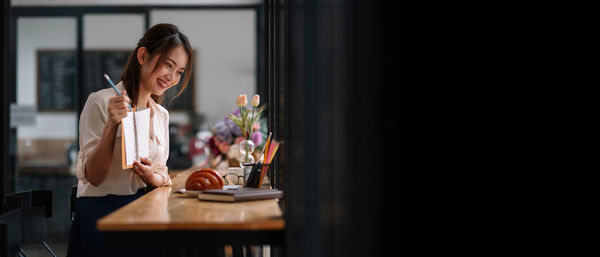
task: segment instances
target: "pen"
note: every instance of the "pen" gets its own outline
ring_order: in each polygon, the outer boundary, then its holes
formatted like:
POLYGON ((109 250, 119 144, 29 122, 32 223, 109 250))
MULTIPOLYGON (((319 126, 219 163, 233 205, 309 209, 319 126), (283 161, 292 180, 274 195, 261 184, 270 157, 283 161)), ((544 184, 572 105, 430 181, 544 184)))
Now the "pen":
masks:
MULTIPOLYGON (((118 90, 116 86, 111 80, 107 74, 104 74, 104 78, 106 79, 116 92, 120 97, 122 95, 120 91, 118 90)), ((128 107, 130 111, 132 111, 132 107, 128 104, 128 107)))
MULTIPOLYGON (((135 112, 129 104, 127 104, 128 107, 131 112, 132 110, 133 124, 135 143, 135 160, 139 162, 140 161, 139 154, 139 148, 138 143, 137 130, 136 117, 135 112)), ((116 92, 119 96, 123 95, 121 93, 116 86, 112 81, 107 74, 104 74, 104 78, 106 79, 116 92)))

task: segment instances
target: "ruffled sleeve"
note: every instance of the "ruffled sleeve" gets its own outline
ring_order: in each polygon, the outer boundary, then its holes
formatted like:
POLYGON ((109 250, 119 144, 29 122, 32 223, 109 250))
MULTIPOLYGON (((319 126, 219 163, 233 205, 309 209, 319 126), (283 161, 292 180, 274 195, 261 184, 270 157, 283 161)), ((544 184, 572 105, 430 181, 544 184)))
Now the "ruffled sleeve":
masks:
POLYGON ((163 176, 163 184, 160 185, 162 186, 168 186, 172 185, 172 182, 170 177, 168 174, 168 169, 166 165, 161 164, 157 163, 153 163, 152 166, 152 168, 153 172, 159 174, 162 178, 163 176))
POLYGON ((165 109, 163 124, 163 129, 164 137, 163 135, 164 149, 164 158, 165 164, 162 165, 164 170, 160 174, 167 178, 167 186, 173 185, 170 177, 168 174, 168 167, 166 166, 166 162, 168 159, 170 150, 169 149, 169 115, 167 111, 165 109))
POLYGON ((90 153, 96 146, 99 142, 103 132, 104 127, 106 123, 108 115, 107 110, 107 104, 101 96, 96 93, 92 93, 88 98, 80 116, 79 127, 79 145, 80 149, 77 157, 76 172, 76 177, 86 185, 87 182, 85 170, 87 158, 90 153))
POLYGON ((154 113, 154 118, 158 118, 157 120, 156 127, 154 132, 155 138, 158 144, 162 146, 162 151, 159 156, 160 161, 151 163, 154 173, 157 173, 163 177, 163 181, 164 183, 160 186, 168 186, 172 185, 171 179, 168 173, 168 168, 166 165, 169 155, 169 116, 168 111, 161 106, 153 102, 152 102, 155 108, 154 113))

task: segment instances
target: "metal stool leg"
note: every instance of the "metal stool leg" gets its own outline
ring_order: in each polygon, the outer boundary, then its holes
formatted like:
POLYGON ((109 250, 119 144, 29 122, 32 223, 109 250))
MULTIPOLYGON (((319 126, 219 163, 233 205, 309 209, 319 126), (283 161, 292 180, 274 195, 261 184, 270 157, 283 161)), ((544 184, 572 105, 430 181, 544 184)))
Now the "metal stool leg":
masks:
POLYGON ((44 241, 41 241, 45 247, 50 253, 50 255, 51 253, 53 257, 57 257, 54 253, 50 248, 48 244, 44 241))
POLYGON ((17 254, 21 257, 28 257, 25 253, 23 249, 19 247, 17 254))

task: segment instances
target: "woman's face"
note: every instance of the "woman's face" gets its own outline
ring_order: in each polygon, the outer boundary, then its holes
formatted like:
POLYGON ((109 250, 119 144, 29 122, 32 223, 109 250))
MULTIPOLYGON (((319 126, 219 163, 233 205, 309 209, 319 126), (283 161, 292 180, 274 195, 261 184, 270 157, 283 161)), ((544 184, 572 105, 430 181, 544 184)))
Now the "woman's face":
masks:
POLYGON ((140 91, 150 92, 155 95, 162 95, 166 90, 179 83, 183 73, 185 70, 188 59, 187 53, 182 46, 177 46, 169 52, 163 54, 163 59, 159 60, 158 54, 154 56, 150 59, 142 57, 142 61, 139 62, 142 64, 140 78, 140 91))

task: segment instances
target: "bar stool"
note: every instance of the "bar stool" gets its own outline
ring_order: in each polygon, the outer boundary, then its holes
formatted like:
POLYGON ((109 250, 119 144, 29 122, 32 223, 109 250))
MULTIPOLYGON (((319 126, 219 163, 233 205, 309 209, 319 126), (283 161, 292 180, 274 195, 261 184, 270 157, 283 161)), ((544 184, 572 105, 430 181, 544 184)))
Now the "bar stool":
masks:
MULTIPOLYGON (((27 256, 19 245, 34 243, 41 243, 52 256, 57 257, 46 242, 47 236, 47 228, 45 219, 52 216, 52 191, 38 190, 19 192, 6 195, 6 202, 3 208, 3 213, 10 215, 17 215, 18 217, 9 216, 10 222, 7 227, 7 235, 10 233, 12 237, 18 238, 18 252, 19 256, 27 256), (20 231, 17 233, 14 227, 18 227, 20 231), (17 210, 19 214, 12 214, 17 210)), ((14 254, 6 256, 16 256, 14 254)))
POLYGON ((0 214, 0 256, 26 256, 23 251, 21 247, 21 216, 20 209, 10 211, 0 214))

